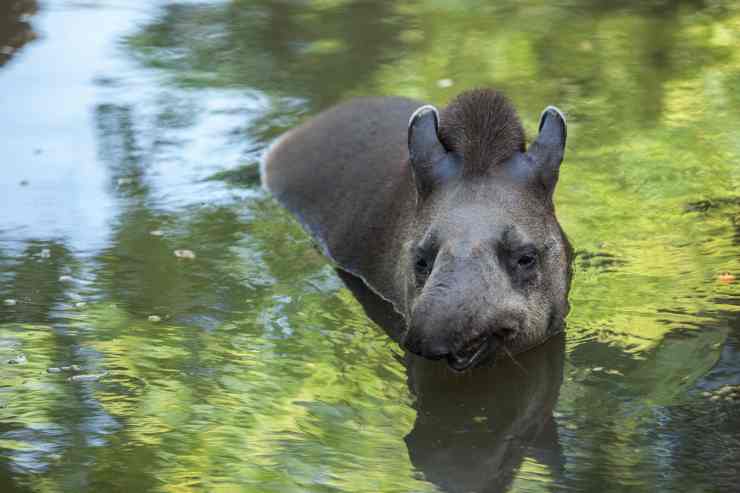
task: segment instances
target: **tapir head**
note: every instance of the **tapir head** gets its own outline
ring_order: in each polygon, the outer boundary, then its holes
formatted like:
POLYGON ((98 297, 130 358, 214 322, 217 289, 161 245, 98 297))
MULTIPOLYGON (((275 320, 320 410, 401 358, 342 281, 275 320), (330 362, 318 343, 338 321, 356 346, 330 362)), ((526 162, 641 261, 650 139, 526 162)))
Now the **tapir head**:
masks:
POLYGON ((431 106, 420 107, 410 118, 408 130, 409 161, 417 194, 414 230, 406 247, 406 317, 408 329, 402 344, 411 352, 433 359, 445 358, 453 369, 462 370, 492 360, 498 352, 517 353, 536 345, 562 330, 569 309, 568 298, 571 275, 571 248, 555 216, 553 197, 566 139, 566 122, 561 112, 553 107, 546 108, 541 117, 538 136, 527 151, 521 124, 512 106, 501 94, 488 90, 465 92, 440 113, 431 106))

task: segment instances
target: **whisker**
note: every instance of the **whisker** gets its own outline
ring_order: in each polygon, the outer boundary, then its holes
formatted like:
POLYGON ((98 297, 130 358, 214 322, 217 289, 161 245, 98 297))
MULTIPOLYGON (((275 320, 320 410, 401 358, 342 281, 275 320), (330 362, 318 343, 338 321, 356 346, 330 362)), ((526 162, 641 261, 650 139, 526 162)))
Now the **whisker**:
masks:
POLYGON ((513 355, 506 346, 502 345, 502 347, 504 351, 512 361, 515 365, 521 369, 525 375, 528 375, 528 371, 515 359, 513 355))

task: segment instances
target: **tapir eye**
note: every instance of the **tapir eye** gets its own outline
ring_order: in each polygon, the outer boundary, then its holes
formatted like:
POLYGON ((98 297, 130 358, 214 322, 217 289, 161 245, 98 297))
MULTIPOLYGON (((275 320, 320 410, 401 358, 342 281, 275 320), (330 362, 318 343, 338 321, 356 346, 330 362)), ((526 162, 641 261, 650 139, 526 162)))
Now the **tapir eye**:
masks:
POLYGON ((422 248, 418 248, 415 253, 414 268, 418 285, 422 285, 431 272, 433 267, 435 255, 433 253, 422 248))
POLYGON ((417 253, 415 263, 415 269, 418 274, 422 274, 427 275, 431 271, 431 267, 428 260, 421 254, 417 253))
POLYGON ((536 263, 536 257, 531 254, 525 254, 520 256, 517 262, 519 267, 527 269, 534 267, 536 263))

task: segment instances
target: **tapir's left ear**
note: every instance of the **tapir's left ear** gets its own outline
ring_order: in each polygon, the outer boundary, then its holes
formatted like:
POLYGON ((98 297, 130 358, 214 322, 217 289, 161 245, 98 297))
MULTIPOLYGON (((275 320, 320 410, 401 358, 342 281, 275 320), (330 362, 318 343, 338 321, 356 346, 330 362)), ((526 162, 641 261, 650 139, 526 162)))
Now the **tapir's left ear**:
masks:
POLYGON ((408 125, 408 139, 409 161, 412 168, 414 180, 419 196, 423 198, 428 195, 449 176, 453 173, 454 168, 447 158, 447 152, 439 137, 439 113, 437 109, 429 104, 419 108, 411 115, 408 125))
POLYGON ((548 106, 541 115, 539 126, 539 135, 527 151, 533 158, 540 171, 539 174, 545 186, 552 192, 558 180, 559 168, 564 156, 567 133, 567 126, 565 117, 559 109, 553 106, 548 106))

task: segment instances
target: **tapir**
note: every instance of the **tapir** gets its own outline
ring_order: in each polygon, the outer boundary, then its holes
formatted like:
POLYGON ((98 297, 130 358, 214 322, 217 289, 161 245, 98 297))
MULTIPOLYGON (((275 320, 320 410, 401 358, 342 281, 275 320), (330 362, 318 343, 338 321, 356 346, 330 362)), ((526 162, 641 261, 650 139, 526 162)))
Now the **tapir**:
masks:
POLYGON ((548 106, 540 117, 538 135, 527 150, 523 126, 509 99, 494 89, 476 89, 461 93, 440 111, 432 105, 400 97, 360 97, 330 108, 279 137, 263 158, 261 174, 264 187, 293 214, 336 268, 360 281, 391 308, 404 324, 400 343, 407 351, 431 359, 443 359, 456 371, 494 362, 498 354, 516 355, 563 331, 569 308, 572 248, 556 217, 553 196, 564 154, 567 131, 565 116, 556 107, 548 106))

